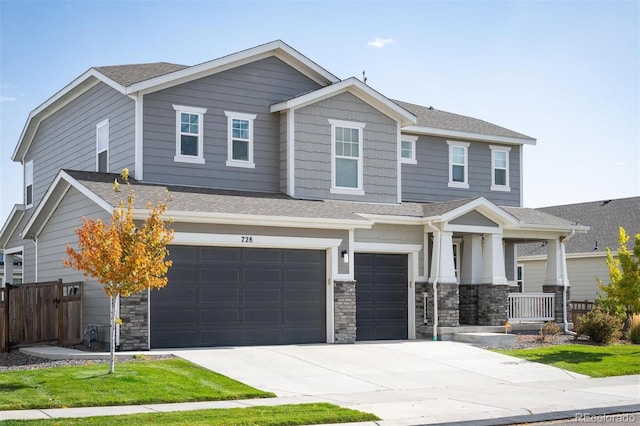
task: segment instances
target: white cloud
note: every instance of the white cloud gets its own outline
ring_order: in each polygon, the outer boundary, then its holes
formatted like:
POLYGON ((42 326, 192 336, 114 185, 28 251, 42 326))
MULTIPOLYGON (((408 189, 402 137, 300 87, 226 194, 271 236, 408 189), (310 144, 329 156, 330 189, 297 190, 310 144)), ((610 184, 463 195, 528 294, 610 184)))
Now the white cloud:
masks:
POLYGON ((385 39, 377 37, 373 40, 368 42, 367 45, 369 47, 381 48, 393 42, 393 38, 392 40, 391 38, 385 39))
POLYGON ((0 96, 0 103, 10 102, 14 102, 18 100, 17 99, 16 97, 8 96, 0 96))

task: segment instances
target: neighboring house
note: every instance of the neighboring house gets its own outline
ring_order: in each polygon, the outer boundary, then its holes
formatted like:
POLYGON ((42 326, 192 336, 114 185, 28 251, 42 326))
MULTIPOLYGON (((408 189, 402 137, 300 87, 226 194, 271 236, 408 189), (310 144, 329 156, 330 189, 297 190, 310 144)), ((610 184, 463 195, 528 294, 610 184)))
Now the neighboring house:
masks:
MULTIPOLYGON (((67 244, 77 244, 73 228, 80 225, 82 216, 108 219, 121 194, 114 193, 111 185, 123 167, 130 169, 138 219, 147 215, 146 202, 154 202, 168 189, 172 195, 167 214, 174 218, 175 239, 171 245, 168 287, 121 300, 121 340, 123 349, 321 342, 342 343, 360 340, 427 338, 463 324, 502 326, 507 319, 508 292, 515 284, 515 245, 524 241, 547 242, 556 276, 551 291, 562 287, 561 240, 575 231, 584 232, 585 227, 521 206, 523 145, 536 145, 534 138, 476 119, 390 99, 355 78, 342 80, 279 40, 194 66, 159 63, 91 68, 30 113, 11 159, 24 164, 25 204, 16 206, 0 232, 0 245, 7 259, 18 253, 24 257, 24 282, 58 279, 82 281, 82 273, 61 266, 67 244)), ((108 302, 97 282, 87 282, 83 294, 83 323, 108 324, 108 302)))
MULTIPOLYGON (((10 269, 11 269, 12 280, 6 279, 11 284, 18 284, 22 283, 22 260, 20 256, 13 256, 10 269)), ((4 282, 4 276, 6 267, 5 269, 4 259, 4 255, 2 250, 0 250, 0 282, 4 282)))
MULTIPOLYGON (((640 197, 627 198, 545 207, 536 210, 561 217, 590 227, 588 234, 576 234, 567 241, 566 248, 567 267, 570 279, 571 301, 594 301, 599 291, 597 277, 605 284, 609 283, 609 273, 606 261, 606 249, 610 249, 613 255, 617 256, 619 227, 623 227, 632 240, 626 246, 632 251, 633 235, 640 233, 640 197)), ((523 280, 523 291, 528 292, 542 292, 540 283, 544 282, 546 270, 546 248, 540 244, 526 244, 518 247, 518 261, 523 280)))

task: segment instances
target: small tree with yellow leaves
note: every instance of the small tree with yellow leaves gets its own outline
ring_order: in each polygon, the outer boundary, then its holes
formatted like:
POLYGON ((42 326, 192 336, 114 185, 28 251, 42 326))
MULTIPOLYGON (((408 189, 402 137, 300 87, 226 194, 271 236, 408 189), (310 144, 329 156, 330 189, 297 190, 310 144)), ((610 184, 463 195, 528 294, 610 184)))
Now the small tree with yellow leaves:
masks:
MULTIPOLYGON (((164 287, 167 283, 166 273, 173 262, 165 259, 168 253, 167 246, 173 239, 173 231, 167 227, 171 220, 165 221, 161 218, 167 208, 166 202, 159 202, 155 207, 148 203, 149 214, 140 227, 136 226, 133 218, 134 208, 134 192, 130 187, 128 181, 128 171, 125 167, 121 174, 122 179, 127 185, 128 192, 126 202, 121 200, 118 207, 114 209, 110 223, 106 223, 99 219, 88 219, 83 217, 82 228, 74 228, 78 236, 79 250, 75 250, 69 245, 66 250, 69 257, 63 260, 64 265, 83 272, 85 276, 97 279, 110 299, 110 347, 111 359, 109 373, 114 373, 115 356, 116 324, 122 321, 115 316, 121 297, 127 297, 145 290, 164 287)), ((121 192, 116 178, 113 188, 115 192, 121 192)))
POLYGON ((634 235, 634 246, 631 253, 627 247, 630 238, 626 233, 624 228, 620 226, 618 239, 619 245, 617 258, 614 257, 609 248, 607 248, 607 256, 606 261, 609 269, 610 283, 606 285, 598 278, 599 287, 604 293, 606 299, 620 306, 625 310, 627 319, 625 325, 625 330, 630 325, 633 315, 640 313, 640 233, 634 235))

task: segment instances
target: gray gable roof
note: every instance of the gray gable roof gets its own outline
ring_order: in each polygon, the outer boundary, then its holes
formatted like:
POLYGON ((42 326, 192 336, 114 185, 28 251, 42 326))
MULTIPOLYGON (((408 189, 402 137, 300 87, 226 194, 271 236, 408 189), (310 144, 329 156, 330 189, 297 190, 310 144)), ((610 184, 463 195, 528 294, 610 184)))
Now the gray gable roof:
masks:
POLYGON ((149 63, 94 67, 94 69, 112 80, 125 87, 173 72, 187 68, 189 66, 164 62, 159 62, 155 63, 149 63))
POLYGON ((491 136, 495 136, 535 140, 534 138, 496 125, 479 119, 453 113, 438 110, 433 108, 409 103, 397 100, 392 100, 397 104, 414 114, 418 118, 417 125, 420 126, 481 134, 491 136))
MULTIPOLYGON (((632 236, 640 232, 640 197, 625 198, 546 207, 535 209, 541 213, 561 217, 579 224, 589 226, 590 230, 585 234, 575 234, 566 244, 566 253, 605 253, 608 246, 614 252, 619 245, 617 239, 620 226, 624 227, 627 234, 632 236)), ((525 246, 518 250, 522 256, 530 255, 540 255, 546 253, 545 249, 541 248, 539 244, 525 246)))

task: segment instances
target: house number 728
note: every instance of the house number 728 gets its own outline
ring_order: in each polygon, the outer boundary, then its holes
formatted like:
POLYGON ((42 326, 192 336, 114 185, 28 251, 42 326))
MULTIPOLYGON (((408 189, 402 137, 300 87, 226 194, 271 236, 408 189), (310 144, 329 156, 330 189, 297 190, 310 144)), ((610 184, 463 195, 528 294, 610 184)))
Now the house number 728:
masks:
POLYGON ((241 242, 244 243, 253 243, 253 237, 251 236, 241 236, 241 242))

